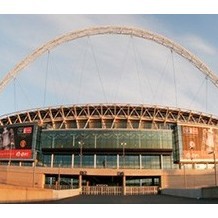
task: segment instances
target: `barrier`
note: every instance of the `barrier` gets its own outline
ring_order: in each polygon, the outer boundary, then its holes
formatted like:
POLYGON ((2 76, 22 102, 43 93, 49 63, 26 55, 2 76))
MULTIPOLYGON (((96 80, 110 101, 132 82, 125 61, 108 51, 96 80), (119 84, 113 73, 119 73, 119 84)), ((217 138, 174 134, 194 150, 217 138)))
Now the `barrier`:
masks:
MULTIPOLYGON (((124 188, 120 186, 83 186, 82 189, 82 195, 120 195, 124 194, 124 188)), ((158 194, 158 186, 129 186, 125 187, 125 194, 128 195, 143 195, 154 194, 158 194)))

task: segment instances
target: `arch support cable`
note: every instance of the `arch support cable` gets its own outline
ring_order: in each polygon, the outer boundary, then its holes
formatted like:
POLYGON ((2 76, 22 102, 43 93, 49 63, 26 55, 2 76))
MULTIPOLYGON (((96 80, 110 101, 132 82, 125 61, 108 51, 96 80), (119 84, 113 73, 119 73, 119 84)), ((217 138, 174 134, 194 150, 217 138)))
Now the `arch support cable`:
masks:
POLYGON ((182 46, 161 35, 156 34, 152 32, 142 29, 130 27, 120 26, 101 26, 99 27, 94 27, 67 33, 48 42, 37 49, 31 54, 26 57, 11 70, 10 70, 0 82, 0 93, 4 89, 7 84, 22 70, 26 67, 32 62, 44 53, 49 50, 49 51, 61 44, 70 41, 87 36, 106 34, 114 34, 129 35, 153 41, 168 48, 173 50, 173 51, 189 61, 212 81, 217 88, 218 86, 218 76, 204 63, 196 56, 182 46))

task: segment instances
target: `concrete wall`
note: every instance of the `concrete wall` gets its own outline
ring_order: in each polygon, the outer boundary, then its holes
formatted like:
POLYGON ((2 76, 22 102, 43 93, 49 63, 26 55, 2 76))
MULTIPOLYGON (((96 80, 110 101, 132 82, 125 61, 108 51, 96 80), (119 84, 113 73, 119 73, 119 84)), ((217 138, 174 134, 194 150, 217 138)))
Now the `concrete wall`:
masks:
POLYGON ((82 191, 81 188, 80 189, 76 189, 60 190, 53 190, 53 200, 61 199, 70 197, 80 195, 82 191))
POLYGON ((162 191, 161 189, 161 194, 164 194, 169 195, 182 197, 193 198, 202 198, 202 196, 201 189, 163 189, 162 191))
POLYGON ((179 189, 193 188, 209 186, 214 186, 215 182, 214 177, 214 169, 197 170, 191 169, 187 170, 175 169, 164 170, 156 169, 150 170, 152 169, 95 169, 85 168, 81 169, 77 168, 67 168, 35 167, 37 168, 31 167, 7 166, 0 166, 0 184, 7 184, 14 185, 22 187, 27 187, 44 188, 45 174, 68 175, 76 175, 79 179, 80 171, 85 171, 87 176, 117 176, 121 172, 125 174, 125 176, 161 176, 161 188, 164 189, 172 188, 179 189))
POLYGON ((206 188, 202 188, 202 198, 218 198, 218 187, 204 187, 206 188))
POLYGON ((27 202, 40 201, 55 200, 70 197, 78 195, 81 193, 81 189, 63 190, 52 190, 48 189, 30 188, 26 188, 13 186, 1 185, 0 188, 0 203, 8 203, 15 202, 13 203, 20 202, 27 202))
POLYGON ((218 198, 218 187, 202 187, 204 188, 200 188, 192 189, 193 188, 185 189, 163 189, 161 190, 161 194, 164 194, 168 195, 184 197, 193 198, 218 198))
POLYGON ((41 171, 40 171, 33 167, 28 167, 10 166, 0 166, 0 184, 14 185, 22 187, 32 187, 43 188, 44 186, 44 173, 41 171))

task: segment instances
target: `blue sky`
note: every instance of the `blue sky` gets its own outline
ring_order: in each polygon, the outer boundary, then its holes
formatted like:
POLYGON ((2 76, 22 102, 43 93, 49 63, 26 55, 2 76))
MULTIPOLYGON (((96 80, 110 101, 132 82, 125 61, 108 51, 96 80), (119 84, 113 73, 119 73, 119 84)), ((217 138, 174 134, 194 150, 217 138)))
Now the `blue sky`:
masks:
MULTIPOLYGON (((27 69, 23 70, 4 90, 0 96, 0 100, 5 103, 0 108, 0 115, 16 111, 39 107, 64 104, 111 103, 153 104, 191 109, 211 113, 217 115, 217 89, 211 83, 206 81, 203 74, 184 59, 175 54, 171 54, 170 50, 151 41, 128 37, 105 36, 103 37, 88 37, 65 44, 59 46, 30 64, 27 69), (176 83, 174 79, 174 73, 176 77, 176 83)), ((217 27, 218 21, 218 15, 204 14, 119 14, 74 15, 18 14, 0 14, 0 21, 1 32, 0 37, 1 50, 0 57, 0 74, 1 78, 20 61, 40 46, 56 37, 69 32, 94 26, 111 25, 131 26, 145 29, 164 36, 180 44, 197 56, 202 60, 218 75, 218 44, 217 39, 218 31, 217 27)))

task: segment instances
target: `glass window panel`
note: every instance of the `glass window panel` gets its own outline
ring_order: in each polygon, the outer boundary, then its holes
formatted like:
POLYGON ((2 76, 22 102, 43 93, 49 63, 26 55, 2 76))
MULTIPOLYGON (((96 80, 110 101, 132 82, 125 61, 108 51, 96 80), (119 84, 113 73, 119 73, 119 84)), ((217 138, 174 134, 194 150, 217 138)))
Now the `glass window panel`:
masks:
POLYGON ((138 131, 132 130, 112 130, 94 130, 96 131, 88 130, 68 130, 50 131, 46 131, 42 132, 41 140, 41 144, 42 148, 70 148, 74 147, 77 148, 81 146, 81 142, 84 148, 121 148, 123 147, 121 143, 126 143, 126 148, 172 148, 172 130, 142 130, 138 131))
POLYGON ((105 168, 106 166, 106 155, 97 155, 96 158, 96 167, 99 168, 105 168))
MULTIPOLYGON (((74 166, 75 168, 79 168, 80 166, 80 160, 82 160, 80 156, 81 155, 74 155, 74 166)), ((82 162, 81 163, 82 165, 82 162)))
POLYGON ((83 155, 82 160, 82 167, 93 168, 94 168, 94 155, 83 155))
POLYGON ((117 156, 115 155, 108 155, 104 154, 106 155, 97 155, 96 158, 96 167, 99 168, 117 168, 117 156))
POLYGON ((50 167, 51 165, 51 155, 50 154, 48 155, 43 155, 43 165, 47 167, 50 167))
POLYGON ((160 156, 158 155, 142 155, 142 168, 147 169, 160 169, 160 156))
POLYGON ((121 155, 120 154, 119 159, 120 168, 134 168, 138 169, 140 167, 139 164, 139 155, 124 155, 126 156, 121 155))
POLYGON ((56 167, 71 167, 72 163, 72 155, 54 155, 54 159, 53 166, 56 167))
POLYGON ((171 156, 164 156, 166 155, 162 156, 163 160, 163 169, 171 169, 172 167, 172 163, 171 158, 172 160, 171 156))

